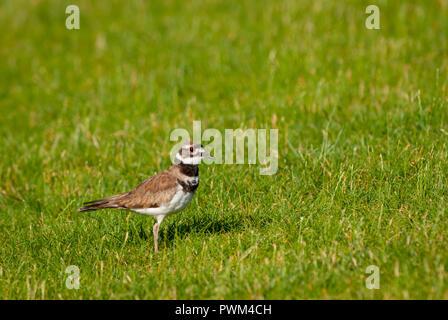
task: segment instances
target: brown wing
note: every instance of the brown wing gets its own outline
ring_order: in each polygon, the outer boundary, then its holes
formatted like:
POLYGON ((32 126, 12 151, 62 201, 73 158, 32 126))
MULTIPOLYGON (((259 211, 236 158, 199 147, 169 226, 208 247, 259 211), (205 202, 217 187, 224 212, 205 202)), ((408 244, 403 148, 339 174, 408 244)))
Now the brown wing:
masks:
POLYGON ((156 208, 164 204, 168 204, 178 189, 177 178, 165 171, 144 181, 131 191, 110 197, 85 203, 87 205, 81 208, 77 211, 88 211, 109 208, 129 209, 148 208, 156 208))
POLYGON ((161 205, 169 203, 177 191, 178 185, 176 177, 165 172, 164 172, 144 181, 122 198, 119 199, 115 202, 119 207, 131 209, 146 208, 156 208, 161 206, 161 205))

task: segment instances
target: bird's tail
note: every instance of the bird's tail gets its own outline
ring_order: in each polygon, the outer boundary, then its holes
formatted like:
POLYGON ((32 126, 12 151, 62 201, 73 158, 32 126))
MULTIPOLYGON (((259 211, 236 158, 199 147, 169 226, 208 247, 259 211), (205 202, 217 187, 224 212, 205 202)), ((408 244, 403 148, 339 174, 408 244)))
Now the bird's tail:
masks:
POLYGON ((90 211, 108 208, 116 208, 116 205, 112 203, 110 203, 105 199, 100 199, 98 200, 92 201, 84 203, 84 206, 78 209, 79 212, 90 211))
POLYGON ((101 209, 112 208, 122 208, 122 207, 117 200, 119 200, 123 198, 127 193, 123 193, 125 194, 122 194, 110 197, 83 203, 85 205, 77 210, 79 212, 92 211, 101 209))

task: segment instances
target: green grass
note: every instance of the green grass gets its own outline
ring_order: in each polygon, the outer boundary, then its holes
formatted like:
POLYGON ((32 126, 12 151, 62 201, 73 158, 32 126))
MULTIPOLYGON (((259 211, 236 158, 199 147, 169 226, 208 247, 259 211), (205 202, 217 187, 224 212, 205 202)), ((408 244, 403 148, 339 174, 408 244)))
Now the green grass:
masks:
POLYGON ((0 247, 0 299, 381 299, 448 299, 447 202, 448 111, 447 1, 164 1, 22 1, 0 1, 0 247), (170 132, 177 127, 191 130, 193 120, 201 120, 203 129, 275 128, 279 130, 279 171, 273 176, 261 176, 257 165, 201 165, 201 184, 191 205, 181 213, 168 217, 161 226, 160 255, 153 254, 152 219, 123 211, 75 212, 82 202, 126 191, 147 177, 169 166, 170 132), (81 30, 70 31, 65 28, 65 7, 75 2, 81 9, 81 30), (381 9, 381 31, 364 28, 366 6, 375 2, 381 9), (74 264, 81 269, 80 290, 67 290, 65 268, 74 264), (367 290, 365 268, 371 264, 380 267, 380 290, 367 290))

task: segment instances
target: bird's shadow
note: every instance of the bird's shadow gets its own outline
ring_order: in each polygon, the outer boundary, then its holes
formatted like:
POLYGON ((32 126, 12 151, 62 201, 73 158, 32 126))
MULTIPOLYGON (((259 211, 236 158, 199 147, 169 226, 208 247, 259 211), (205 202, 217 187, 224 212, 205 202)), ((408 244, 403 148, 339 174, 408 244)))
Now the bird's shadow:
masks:
MULTIPOLYGON (((231 232, 231 231, 241 229, 244 225, 242 218, 236 217, 229 219, 220 218, 216 219, 209 216, 203 216, 180 222, 176 221, 171 221, 168 223, 162 225, 159 231, 159 243, 163 242, 169 245, 176 239, 184 239, 190 234, 198 233, 203 234, 219 234, 231 232)), ((130 236, 134 235, 142 240, 148 240, 153 239, 152 229, 144 229, 143 224, 140 224, 139 228, 130 232, 130 236)))

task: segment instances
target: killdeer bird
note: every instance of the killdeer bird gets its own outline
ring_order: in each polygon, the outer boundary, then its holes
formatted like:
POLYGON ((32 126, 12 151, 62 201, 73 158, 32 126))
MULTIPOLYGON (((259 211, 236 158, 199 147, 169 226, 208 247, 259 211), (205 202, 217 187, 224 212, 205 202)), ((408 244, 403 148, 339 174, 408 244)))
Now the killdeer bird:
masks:
POLYGON ((111 208, 116 209, 126 209, 140 214, 153 216, 157 220, 153 228, 155 252, 158 252, 158 233, 160 225, 166 216, 184 209, 191 201, 199 184, 199 171, 198 166, 203 158, 215 159, 207 153, 206 153, 202 145, 197 143, 189 143, 181 147, 175 156, 174 163, 170 168, 157 174, 150 178, 145 180, 134 189, 128 192, 102 199, 87 202, 78 211, 80 212, 111 208))

